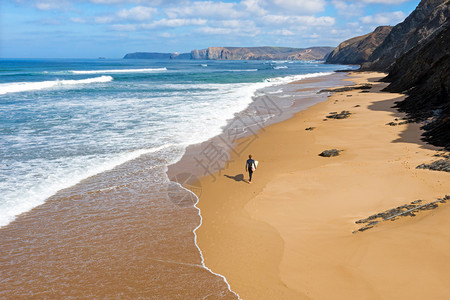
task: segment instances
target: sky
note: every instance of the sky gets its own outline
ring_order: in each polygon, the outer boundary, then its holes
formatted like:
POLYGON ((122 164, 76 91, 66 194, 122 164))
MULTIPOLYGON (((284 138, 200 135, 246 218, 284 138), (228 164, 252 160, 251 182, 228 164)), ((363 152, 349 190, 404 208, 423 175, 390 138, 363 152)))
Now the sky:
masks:
POLYGON ((395 25, 404 20, 419 4, 420 0, 224 0, 220 1, 180 0, 0 0, 0 58, 122 58, 126 53, 137 52, 189 52, 194 49, 202 49, 212 46, 278 46, 302 48, 313 46, 336 46, 346 39, 368 33, 381 25, 395 25))

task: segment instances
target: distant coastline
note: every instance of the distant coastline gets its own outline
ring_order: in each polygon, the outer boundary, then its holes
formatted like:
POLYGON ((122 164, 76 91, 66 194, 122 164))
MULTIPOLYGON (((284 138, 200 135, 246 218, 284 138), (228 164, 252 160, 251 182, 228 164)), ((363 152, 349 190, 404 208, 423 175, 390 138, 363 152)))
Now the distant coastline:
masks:
POLYGON ((334 49, 334 47, 318 47, 300 48, 278 47, 208 47, 210 48, 199 50, 193 50, 189 53, 180 53, 176 52, 172 53, 142 52, 128 53, 122 58, 127 59, 182 59, 205 60, 326 60, 328 56, 334 49))

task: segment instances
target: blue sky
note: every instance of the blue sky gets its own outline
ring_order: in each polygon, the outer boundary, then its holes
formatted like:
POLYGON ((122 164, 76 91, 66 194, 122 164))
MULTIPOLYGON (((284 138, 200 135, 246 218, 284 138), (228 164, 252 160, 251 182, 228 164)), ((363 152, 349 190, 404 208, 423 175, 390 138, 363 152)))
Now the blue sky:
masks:
POLYGON ((289 47, 336 46, 343 40, 370 32, 379 25, 395 25, 400 22, 412 12, 418 4, 419 0, 238 0, 233 1, 163 0, 0 0, 0 58, 96 58, 100 56, 110 58, 119 58, 129 52, 188 52, 194 49, 201 49, 211 46, 285 46, 289 47))

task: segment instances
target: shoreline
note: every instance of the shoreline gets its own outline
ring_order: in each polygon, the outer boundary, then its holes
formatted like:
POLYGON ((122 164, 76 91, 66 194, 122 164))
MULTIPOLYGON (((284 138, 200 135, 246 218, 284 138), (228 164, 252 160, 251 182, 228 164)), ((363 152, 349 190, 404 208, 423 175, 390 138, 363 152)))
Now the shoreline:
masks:
MULTIPOLYGON (((431 214, 440 214, 439 221, 450 215, 450 209, 444 204, 436 210, 421 212, 416 219, 403 218, 391 224, 381 224, 367 232, 351 235, 358 227, 354 222, 375 213, 422 198, 430 202, 449 193, 449 173, 414 169, 417 164, 430 161, 438 149, 420 141, 419 125, 414 123, 392 127, 384 124, 404 116, 391 108, 394 102, 403 99, 404 95, 380 92, 386 84, 374 81, 383 74, 375 73, 358 73, 348 79, 358 84, 369 82, 373 85, 369 92, 363 93, 359 90, 335 93, 327 100, 297 113, 290 119, 265 127, 246 151, 252 154, 260 163, 251 186, 245 182, 247 175, 244 171, 245 156, 236 155, 243 140, 238 140, 226 167, 216 174, 215 182, 209 176, 200 178, 199 183, 202 188, 198 206, 201 211, 203 222, 197 231, 199 245, 207 267, 227 278, 233 291, 245 299, 298 298, 328 299, 336 296, 354 298, 358 297, 377 298, 400 294, 383 278, 384 272, 371 272, 366 265, 352 265, 351 261, 371 258, 376 262, 368 262, 371 268, 379 268, 377 264, 387 267, 395 251, 392 246, 381 249, 387 254, 385 259, 368 252, 372 243, 383 243, 386 238, 394 238, 400 233, 410 237, 401 241, 407 246, 418 237, 404 232, 405 228, 416 226, 416 220, 432 222, 438 218, 426 218, 431 214), (331 112, 345 109, 353 114, 344 120, 324 118, 331 112), (332 148, 344 150, 339 157, 321 158, 319 152, 332 148), (321 261, 320 254, 327 256, 319 245, 330 245, 339 253, 321 261), (357 127, 364 133, 353 133, 357 127), (349 182, 354 182, 363 187, 355 187, 349 182), (343 256, 350 263, 342 263, 343 256), (329 200, 334 197, 339 205, 329 200), (347 244, 353 245, 354 249, 348 249, 347 244), (310 199, 320 199, 316 204, 310 199), (307 126, 316 128, 306 131, 307 126)), ((434 289, 426 293, 438 297, 447 291, 421 276, 415 277, 403 270, 389 270, 392 274, 408 276, 428 282, 434 289)), ((411 286, 409 296, 424 294, 411 286)), ((421 264, 431 264, 435 272, 436 262, 430 259, 421 264)), ((440 230, 434 237, 440 242, 439 234, 449 235, 440 230)), ((421 249, 421 254, 427 255, 427 249, 421 249)), ((444 247, 439 253, 445 257, 444 247)), ((449 277, 438 272, 439 276, 449 277)))
MULTIPOLYGON (((192 298, 217 297, 235 299, 236 295, 232 292, 226 279, 206 265, 196 242, 196 229, 200 223, 199 210, 193 206, 196 197, 178 185, 177 181, 169 182, 166 159, 161 157, 160 152, 149 152, 101 173, 84 179, 74 186, 59 191, 40 205, 25 213, 21 214, 13 221, 0 229, 2 260, 2 269, 5 279, 2 286, 4 296, 18 297, 29 294, 38 294, 54 298, 64 296, 80 297, 88 295, 99 297, 110 297, 124 295, 136 298, 145 295, 172 297, 179 295, 192 298), (97 286, 100 281, 103 287, 97 286)), ((292 87, 272 88, 268 93, 280 94, 279 100, 287 107, 278 117, 288 117, 293 111, 302 109, 301 103, 293 105, 292 95, 301 96, 310 92, 291 91, 292 87)), ((269 111, 254 115, 246 115, 249 111, 238 115, 240 119, 259 117, 262 123, 267 124, 269 111)), ((315 80, 307 86, 328 84, 343 75, 337 75, 315 80)), ((191 170, 192 163, 187 163, 185 170, 191 170)), ((264 104, 264 94, 259 93, 261 97, 264 104)))
MULTIPOLYGON (((183 155, 178 161, 168 166, 167 176, 173 181, 183 184, 192 183, 204 175, 206 171, 210 176, 225 167, 226 160, 220 158, 220 163, 207 170, 200 165, 196 158, 201 155, 209 145, 213 144, 228 153, 225 155, 229 157, 229 152, 233 152, 236 142, 240 139, 244 139, 256 135, 265 128, 270 125, 285 121, 291 118, 297 113, 306 109, 322 101, 326 101, 327 93, 316 93, 321 89, 340 86, 345 84, 345 73, 335 73, 315 75, 307 74, 305 78, 290 82, 272 86, 269 88, 279 87, 290 88, 282 94, 287 96, 296 98, 289 104, 283 103, 277 108, 275 101, 286 101, 280 98, 274 100, 270 99, 271 94, 264 93, 260 95, 254 94, 252 102, 243 110, 235 114, 222 129, 221 133, 200 143, 192 144, 187 146, 183 155), (179 174, 187 173, 194 175, 194 178, 186 182, 175 177, 179 174), (238 134, 231 134, 230 131, 240 131, 244 126, 246 131, 238 134), (267 118, 270 113, 272 115, 267 118)), ((267 87, 256 91, 264 91, 267 87)))

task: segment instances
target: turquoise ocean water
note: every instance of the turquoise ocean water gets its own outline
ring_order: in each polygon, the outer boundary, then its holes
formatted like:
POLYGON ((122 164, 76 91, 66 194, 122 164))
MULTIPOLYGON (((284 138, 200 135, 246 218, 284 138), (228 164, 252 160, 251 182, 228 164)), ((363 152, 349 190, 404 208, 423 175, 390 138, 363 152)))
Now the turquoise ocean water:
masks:
POLYGON ((121 60, 68 60, 62 59, 14 60, 0 60, 0 227, 8 224, 18 215, 44 203, 46 199, 62 189, 69 187, 90 176, 103 172, 146 153, 155 152, 170 164, 181 158, 186 146, 204 141, 220 133, 221 129, 234 114, 245 109, 251 102, 255 92, 302 78, 326 74, 344 67, 316 62, 282 61, 237 61, 121 60))

